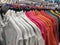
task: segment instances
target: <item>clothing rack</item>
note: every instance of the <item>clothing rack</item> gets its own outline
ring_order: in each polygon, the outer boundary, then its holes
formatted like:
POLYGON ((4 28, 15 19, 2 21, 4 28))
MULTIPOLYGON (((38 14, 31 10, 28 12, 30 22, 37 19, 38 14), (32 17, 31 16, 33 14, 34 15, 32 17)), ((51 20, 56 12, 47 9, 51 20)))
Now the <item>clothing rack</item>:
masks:
MULTIPOLYGON (((15 10, 16 12, 19 11, 23 11, 21 10, 25 11, 36 10, 40 11, 41 10, 60 10, 60 9, 56 7, 57 8, 53 7, 55 8, 29 8, 28 6, 24 8, 21 7, 17 8, 12 7, 8 6, 4 6, 4 4, 3 4, 1 5, 0 6, 0 11, 2 19, 3 19, 3 13, 5 13, 10 9, 11 10, 15 10)), ((4 34, 4 29, 3 32, 4 34)), ((6 41, 5 40, 5 42, 6 42, 6 41)))
MULTIPOLYGON (((19 8, 10 7, 10 6, 4 6, 5 4, 2 3, 2 4, 0 4, 0 13, 3 18, 2 13, 6 13, 10 9, 10 10, 21 11, 22 9, 23 11, 37 10, 40 11, 40 10, 60 10, 59 6, 57 7, 55 5, 59 5, 55 3, 47 3, 47 2, 30 2, 29 4, 28 2, 24 2, 24 3, 20 2, 19 4, 26 4, 28 6, 24 8, 20 7, 19 8), (43 7, 40 8, 29 8, 29 6, 33 5, 33 6, 36 6, 36 3, 37 3, 37 6, 39 4, 43 6, 46 6, 44 9, 43 7), (51 8, 49 8, 49 5, 54 5, 54 6, 50 6, 51 8), (44 3, 46 3, 44 4, 44 3), (48 5, 48 4, 50 4, 48 5)), ((18 4, 17 2, 16 4, 18 4)))
POLYGON ((60 9, 56 8, 54 9, 42 8, 28 8, 30 7, 23 8, 19 8, 9 7, 5 6, 4 7, 3 9, 2 7, 4 6, 2 6, 0 6, 0 11, 7 12, 5 11, 6 10, 12 9, 11 10, 19 11, 23 10, 24 11, 36 10, 60 10, 60 9), (5 9, 4 11, 4 9, 5 8, 5 9))

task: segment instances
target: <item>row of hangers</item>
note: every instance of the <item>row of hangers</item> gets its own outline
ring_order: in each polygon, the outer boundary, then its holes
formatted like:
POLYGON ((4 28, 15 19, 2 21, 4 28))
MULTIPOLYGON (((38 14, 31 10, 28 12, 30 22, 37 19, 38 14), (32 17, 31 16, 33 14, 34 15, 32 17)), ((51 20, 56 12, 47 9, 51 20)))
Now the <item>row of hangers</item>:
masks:
POLYGON ((60 6, 56 3, 52 3, 41 1, 43 2, 30 2, 26 1, 22 2, 19 2, 18 4, 18 2, 12 4, 14 5, 19 6, 15 8, 16 7, 13 7, 9 6, 9 5, 13 5, 11 4, 7 4, 8 6, 6 6, 5 2, 4 5, 2 2, 0 5, 0 13, 2 17, 3 17, 2 13, 6 13, 10 8, 10 10, 21 11, 23 10, 24 11, 36 10, 40 11, 41 10, 58 10, 59 11, 60 10, 60 6), (31 8, 28 6, 38 6, 38 8, 31 8), (20 7, 21 5, 24 6, 25 4, 25 8, 20 7))

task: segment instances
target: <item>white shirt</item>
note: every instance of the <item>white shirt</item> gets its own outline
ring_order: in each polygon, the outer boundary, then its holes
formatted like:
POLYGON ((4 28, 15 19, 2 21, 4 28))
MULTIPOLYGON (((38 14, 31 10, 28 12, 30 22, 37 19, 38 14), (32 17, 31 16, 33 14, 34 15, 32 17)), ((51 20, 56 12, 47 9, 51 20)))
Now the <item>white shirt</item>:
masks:
POLYGON ((25 23, 28 28, 29 26, 29 30, 32 36, 32 39, 30 39, 30 45, 35 45, 34 42, 35 38, 35 34, 32 27, 21 17, 22 15, 23 14, 20 12, 19 14, 21 14, 21 15, 19 15, 20 20, 21 18, 25 23))
POLYGON ((7 16, 9 20, 8 19, 8 24, 6 28, 4 29, 6 29, 5 33, 6 37, 6 45, 17 45, 18 43, 17 44, 18 40, 18 39, 22 40, 22 32, 20 28, 19 28, 15 22, 11 17, 11 16, 7 14, 11 14, 9 10, 6 14, 6 16, 7 16))
POLYGON ((28 40, 29 42, 28 37, 29 39, 28 35, 28 34, 25 28, 21 22, 23 21, 19 22, 19 19, 18 18, 15 14, 17 13, 14 14, 12 11, 13 15, 12 13, 12 18, 14 18, 14 19, 17 24, 21 29, 21 30, 23 33, 24 40, 26 40, 24 43, 27 45, 28 45, 28 40))

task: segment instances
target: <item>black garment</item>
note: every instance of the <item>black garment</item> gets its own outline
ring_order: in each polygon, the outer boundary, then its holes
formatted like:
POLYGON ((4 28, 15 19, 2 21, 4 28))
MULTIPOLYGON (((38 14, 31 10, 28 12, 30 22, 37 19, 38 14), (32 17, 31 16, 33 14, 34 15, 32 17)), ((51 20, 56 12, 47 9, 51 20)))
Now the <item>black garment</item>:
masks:
POLYGON ((0 45, 2 45, 2 42, 0 40, 0 45))

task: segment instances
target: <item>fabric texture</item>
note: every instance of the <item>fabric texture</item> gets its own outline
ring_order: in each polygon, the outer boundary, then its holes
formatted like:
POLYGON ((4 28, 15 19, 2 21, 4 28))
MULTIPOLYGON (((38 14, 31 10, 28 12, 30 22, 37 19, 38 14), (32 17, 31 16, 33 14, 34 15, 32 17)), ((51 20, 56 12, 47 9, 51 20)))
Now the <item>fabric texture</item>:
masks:
MULTIPOLYGON (((27 17, 38 26, 40 26, 38 25, 42 26, 42 30, 44 28, 41 24, 43 23, 41 21, 39 25, 38 21, 37 17, 36 19, 33 13, 31 12, 26 12, 27 17), (37 23, 38 23, 38 24, 37 25, 37 23)), ((41 38, 40 42, 41 40, 40 45, 44 45, 45 44, 43 38, 43 37, 41 37, 42 39, 41 38)), ((40 21, 40 20, 39 19, 39 21, 40 21)), ((41 27, 40 28, 41 30, 41 27)))
MULTIPOLYGON (((5 32, 6 41, 6 45, 17 45, 18 43, 17 44, 18 40, 18 39, 22 39, 22 32, 19 27, 18 27, 14 21, 11 17, 12 16, 7 15, 8 14, 10 13, 6 13, 7 16, 8 16, 9 20, 8 21, 8 25, 4 28, 5 32)), ((8 12, 10 12, 9 10, 8 12)))
MULTIPOLYGON (((48 9, 47 11, 43 10, 37 11, 39 10, 33 10, 27 11, 23 12, 25 11, 16 12, 13 10, 8 10, 6 14, 5 15, 3 22, 3 24, 1 20, 1 24, 2 24, 4 28, 2 29, 5 31, 5 35, 6 45, 58 45, 58 27, 59 23, 58 25, 59 21, 58 19, 60 19, 58 17, 60 16, 58 14, 52 11, 50 12, 48 9), (5 19, 6 17, 6 21, 5 19)), ((1 37, 0 38, 2 39, 2 35, 0 35, 1 37)))

